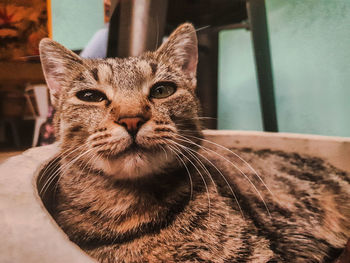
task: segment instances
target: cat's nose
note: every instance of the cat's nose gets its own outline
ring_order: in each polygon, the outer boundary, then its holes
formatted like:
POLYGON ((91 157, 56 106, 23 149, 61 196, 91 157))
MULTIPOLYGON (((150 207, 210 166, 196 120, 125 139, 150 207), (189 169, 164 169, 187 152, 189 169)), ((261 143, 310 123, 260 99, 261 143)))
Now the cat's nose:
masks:
POLYGON ((125 118, 120 118, 117 122, 118 124, 123 126, 132 136, 136 135, 137 132, 142 125, 146 122, 143 118, 139 117, 129 117, 125 118))

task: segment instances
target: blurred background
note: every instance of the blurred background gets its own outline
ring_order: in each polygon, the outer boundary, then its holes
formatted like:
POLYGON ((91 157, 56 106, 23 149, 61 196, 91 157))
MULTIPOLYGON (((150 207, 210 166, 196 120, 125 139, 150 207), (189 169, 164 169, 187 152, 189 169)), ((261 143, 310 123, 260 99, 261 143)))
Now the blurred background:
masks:
POLYGON ((346 0, 140 0, 17 0, 0 0, 0 150, 3 156, 9 156, 30 147, 50 143, 54 140, 52 126, 50 120, 52 113, 38 54, 38 44, 41 38, 50 37, 85 57, 123 57, 139 54, 146 50, 155 50, 167 35, 183 22, 191 22, 196 26, 199 43, 198 92, 203 108, 203 116, 208 117, 205 123, 206 128, 299 133, 350 137, 350 1, 346 0))

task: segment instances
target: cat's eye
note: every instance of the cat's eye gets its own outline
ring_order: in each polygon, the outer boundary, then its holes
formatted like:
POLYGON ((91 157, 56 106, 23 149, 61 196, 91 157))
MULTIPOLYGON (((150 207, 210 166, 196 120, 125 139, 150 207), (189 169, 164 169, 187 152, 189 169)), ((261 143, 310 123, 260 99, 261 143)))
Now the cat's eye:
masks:
POLYGON ((88 90, 83 90, 76 93, 76 97, 81 100, 87 102, 100 102, 106 100, 107 100, 107 98, 105 94, 99 90, 87 89, 88 90))
POLYGON ((176 84, 172 82, 159 82, 152 86, 152 87, 150 91, 150 97, 153 98, 159 99, 168 97, 175 93, 176 91, 176 84))

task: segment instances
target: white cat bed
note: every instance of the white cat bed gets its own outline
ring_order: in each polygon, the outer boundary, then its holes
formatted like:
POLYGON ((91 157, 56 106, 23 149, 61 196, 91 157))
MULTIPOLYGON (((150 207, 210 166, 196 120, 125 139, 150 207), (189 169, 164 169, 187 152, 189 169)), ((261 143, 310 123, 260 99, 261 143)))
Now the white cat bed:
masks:
MULTIPOLYGON (((96 262, 83 252, 73 243, 69 241, 67 237, 57 225, 45 208, 38 194, 37 187, 37 181, 39 173, 46 163, 58 153, 57 145, 51 145, 31 149, 18 156, 12 157, 0 166, 0 235, 2 239, 0 246, 0 262, 4 263, 21 262, 31 263, 44 262, 56 263, 61 262, 70 262, 80 263, 96 262)), ((323 158, 338 168, 350 172, 350 138, 329 137, 308 135, 238 131, 220 131, 206 130, 205 134, 207 139, 228 147, 247 147, 255 149, 264 149, 281 150, 287 152, 295 152, 323 158)))

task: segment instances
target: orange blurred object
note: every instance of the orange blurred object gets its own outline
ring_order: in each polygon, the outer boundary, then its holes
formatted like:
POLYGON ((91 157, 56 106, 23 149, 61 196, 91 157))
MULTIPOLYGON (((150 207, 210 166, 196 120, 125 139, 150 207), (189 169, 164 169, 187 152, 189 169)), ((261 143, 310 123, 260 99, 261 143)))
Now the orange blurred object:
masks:
POLYGON ((48 25, 47 10, 48 2, 41 0, 24 0, 26 1, 0 2, 0 60, 29 60, 38 56, 38 44, 41 39, 48 36, 48 25))
POLYGON ((104 22, 107 23, 108 23, 110 19, 110 14, 111 16, 110 12, 111 4, 111 0, 104 0, 104 22))

